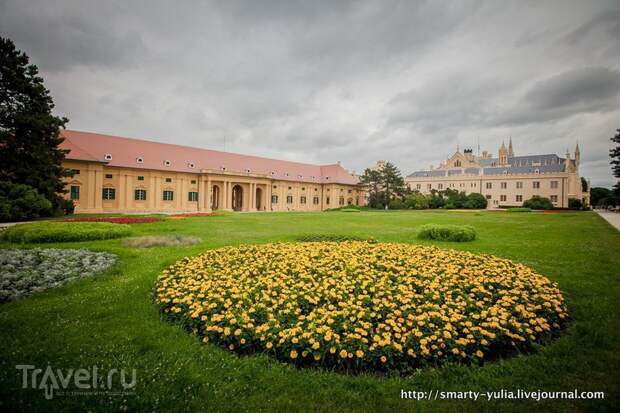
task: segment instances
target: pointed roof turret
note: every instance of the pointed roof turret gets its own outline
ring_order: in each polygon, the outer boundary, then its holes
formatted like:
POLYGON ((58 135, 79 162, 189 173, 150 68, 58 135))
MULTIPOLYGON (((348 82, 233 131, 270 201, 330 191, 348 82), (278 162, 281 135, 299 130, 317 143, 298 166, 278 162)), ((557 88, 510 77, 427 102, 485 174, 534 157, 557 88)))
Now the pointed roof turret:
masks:
POLYGON ((510 136, 509 142, 508 153, 508 157, 512 158, 513 156, 514 158, 514 153, 512 139, 510 136))

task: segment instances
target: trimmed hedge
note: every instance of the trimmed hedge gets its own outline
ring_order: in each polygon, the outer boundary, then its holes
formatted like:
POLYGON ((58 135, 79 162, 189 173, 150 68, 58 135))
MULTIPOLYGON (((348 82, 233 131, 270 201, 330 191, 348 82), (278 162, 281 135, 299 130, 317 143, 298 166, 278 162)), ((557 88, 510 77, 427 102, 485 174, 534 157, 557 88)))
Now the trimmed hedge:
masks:
POLYGON ((124 224, 117 224, 102 222, 57 222, 46 221, 26 224, 18 224, 7 229, 0 234, 0 240, 16 243, 39 243, 60 242, 85 241, 118 238, 126 236, 131 233, 131 226, 124 224))
POLYGON ((477 235, 475 229, 470 226, 443 225, 433 224, 427 224, 420 227, 417 236, 420 239, 459 242, 464 242, 473 241, 477 235))
POLYGON ((521 207, 514 207, 506 209, 507 212, 531 212, 532 210, 531 208, 521 207))

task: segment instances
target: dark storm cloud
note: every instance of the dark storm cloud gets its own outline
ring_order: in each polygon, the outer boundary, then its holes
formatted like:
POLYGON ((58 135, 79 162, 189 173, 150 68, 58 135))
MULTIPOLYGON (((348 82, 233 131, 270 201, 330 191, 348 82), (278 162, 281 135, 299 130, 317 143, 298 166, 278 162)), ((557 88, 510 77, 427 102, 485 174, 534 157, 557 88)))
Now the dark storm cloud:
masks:
POLYGON ((554 152, 562 154, 578 140, 582 146, 583 174, 604 185, 613 182, 606 163, 610 136, 619 124, 620 4, 616 1, 491 2, 477 0, 441 3, 436 1, 240 1, 179 3, 139 0, 125 2, 0 0, 0 33, 10 37, 37 63, 56 102, 58 112, 71 118, 68 127, 311 162, 330 163, 340 160, 346 167, 360 171, 381 157, 395 162, 405 173, 440 162, 460 144, 495 151, 502 140, 512 136, 518 153, 554 152))

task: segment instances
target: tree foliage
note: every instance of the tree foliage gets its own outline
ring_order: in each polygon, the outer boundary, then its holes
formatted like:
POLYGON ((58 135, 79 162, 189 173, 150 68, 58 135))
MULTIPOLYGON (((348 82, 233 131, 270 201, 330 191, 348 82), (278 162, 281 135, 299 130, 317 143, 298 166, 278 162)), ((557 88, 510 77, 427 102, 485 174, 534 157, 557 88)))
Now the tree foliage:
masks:
POLYGON ((12 40, 0 37, 0 145, 1 149, 0 154, 0 181, 28 185, 49 200, 55 209, 61 208, 63 203, 59 194, 64 192, 63 177, 69 176, 70 172, 62 167, 61 163, 66 153, 58 148, 63 139, 59 135, 60 128, 65 126, 68 119, 52 115, 54 104, 49 92, 45 87, 36 66, 29 63, 28 55, 16 49, 12 40))
MULTIPOLYGON (((617 132, 615 136, 611 138, 611 141, 617 145, 610 150, 611 164, 613 173, 615 178, 620 178, 620 129, 617 129, 617 132)), ((620 180, 614 187, 616 195, 620 195, 620 180)))
POLYGON ((531 198, 527 200, 523 203, 523 207, 538 210, 548 210, 553 209, 553 205, 549 198, 542 197, 536 195, 531 198))
POLYGON ((369 200, 369 206, 372 208, 383 208, 390 205, 396 199, 402 200, 406 193, 406 188, 404 180, 399 170, 394 164, 387 162, 381 168, 375 169, 367 168, 359 180, 365 187, 368 192, 369 200))

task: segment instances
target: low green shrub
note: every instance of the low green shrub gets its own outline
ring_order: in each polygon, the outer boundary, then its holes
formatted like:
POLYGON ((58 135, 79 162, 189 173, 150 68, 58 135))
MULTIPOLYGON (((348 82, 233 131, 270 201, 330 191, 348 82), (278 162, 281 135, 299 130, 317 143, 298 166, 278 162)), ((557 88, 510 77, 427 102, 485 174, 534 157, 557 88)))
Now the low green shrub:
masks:
POLYGON ((341 209, 340 212, 358 212, 356 213, 362 212, 358 209, 350 208, 343 208, 345 209, 341 209))
POLYGON ((322 234, 310 234, 308 235, 303 235, 296 237, 296 241, 305 242, 333 242, 356 241, 362 241, 375 242, 374 238, 369 238, 351 235, 322 234))
POLYGON ((532 210, 531 208, 523 207, 514 207, 510 208, 507 208, 506 211, 509 212, 531 212, 532 210))
POLYGON ((527 200, 523 203, 523 207, 538 210, 548 210, 553 209, 553 205, 549 198, 542 197, 536 195, 531 198, 527 200))
POLYGON ((469 226, 443 225, 435 224, 427 224, 420 227, 417 235, 419 239, 444 241, 463 242, 473 241, 476 237, 476 232, 474 228, 469 226))
POLYGON ((83 241, 118 238, 129 235, 131 231, 131 226, 124 224, 117 224, 101 222, 61 222, 46 221, 40 222, 15 225, 0 233, 0 240, 16 243, 39 243, 60 242, 83 241))
POLYGON ((197 244, 202 241, 199 237, 179 235, 175 235, 171 236, 146 236, 131 238, 124 240, 123 243, 126 246, 136 248, 147 248, 163 246, 180 246, 197 244))

